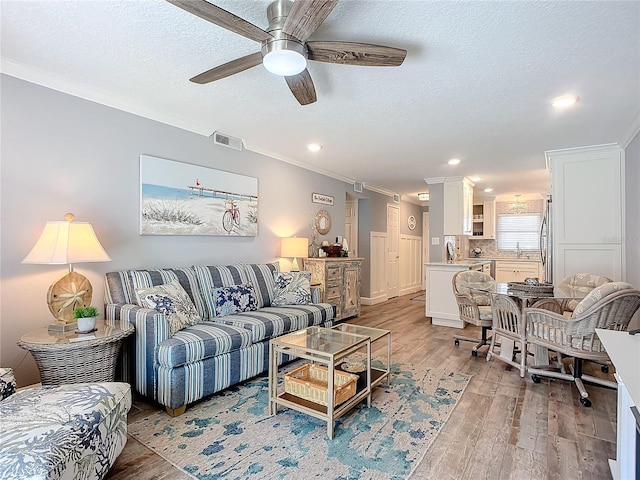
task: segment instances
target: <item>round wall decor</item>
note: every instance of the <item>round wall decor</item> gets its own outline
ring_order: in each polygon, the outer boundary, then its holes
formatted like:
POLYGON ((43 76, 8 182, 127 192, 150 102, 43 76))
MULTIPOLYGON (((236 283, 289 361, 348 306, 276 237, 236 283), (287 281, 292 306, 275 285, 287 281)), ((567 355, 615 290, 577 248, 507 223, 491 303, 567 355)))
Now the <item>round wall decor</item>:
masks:
POLYGON ((331 218, 329 214, 326 210, 319 210, 315 217, 315 226, 318 233, 322 235, 326 235, 330 231, 331 227, 331 218))
POLYGON ((416 226, 417 225, 415 216, 411 215, 408 218, 408 227, 410 230, 414 230, 416 226))

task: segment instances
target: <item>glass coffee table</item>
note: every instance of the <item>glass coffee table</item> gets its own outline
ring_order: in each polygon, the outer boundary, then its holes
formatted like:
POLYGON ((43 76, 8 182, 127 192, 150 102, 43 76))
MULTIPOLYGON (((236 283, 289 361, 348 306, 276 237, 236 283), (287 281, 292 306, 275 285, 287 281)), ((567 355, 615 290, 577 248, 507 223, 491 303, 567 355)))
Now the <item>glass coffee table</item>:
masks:
POLYGON ((372 345, 378 340, 386 338, 386 352, 386 366, 380 367, 371 367, 371 387, 373 388, 386 379, 387 381, 387 385, 390 385, 391 351, 391 332, 387 330, 346 323, 342 323, 333 327, 334 330, 338 330, 342 332, 366 336, 370 337, 372 345))
MULTIPOLYGON (((374 374, 376 384, 383 380, 384 374, 374 373, 371 367, 371 336, 354 333, 337 328, 311 327, 270 340, 269 365, 269 410, 271 415, 276 415, 279 406, 287 407, 307 414, 327 422, 327 436, 333 438, 334 422, 366 398, 369 407, 371 403, 371 391, 374 374), (284 375, 279 371, 278 358, 283 355, 305 359, 311 364, 303 366, 323 369, 327 372, 335 372, 334 375, 326 374, 326 391, 323 401, 315 401, 303 396, 293 394, 284 387, 278 385, 279 378, 284 375), (350 357, 355 355, 365 363, 361 377, 353 374, 351 385, 361 378, 356 387, 355 392, 346 398, 339 398, 338 391, 342 388, 336 378, 341 379, 350 374, 335 368, 350 357)), ((385 335, 375 332, 370 332, 377 339, 385 335)), ((283 385, 291 378, 285 378, 283 385)), ((386 374, 388 378, 388 366, 386 374)))

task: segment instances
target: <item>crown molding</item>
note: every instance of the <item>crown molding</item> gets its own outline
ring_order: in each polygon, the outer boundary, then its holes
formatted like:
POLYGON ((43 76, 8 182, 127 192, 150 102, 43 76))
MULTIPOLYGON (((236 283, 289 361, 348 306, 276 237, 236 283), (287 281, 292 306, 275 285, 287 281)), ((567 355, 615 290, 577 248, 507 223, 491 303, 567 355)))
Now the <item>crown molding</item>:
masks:
POLYGON ((0 61, 0 73, 64 93, 126 112, 208 137, 211 132, 211 127, 189 120, 164 113, 136 103, 132 99, 119 97, 107 92, 76 82, 19 63, 1 56, 0 61))
POLYGON ((625 135, 621 138, 620 144, 625 150, 633 140, 640 132, 640 111, 636 116, 632 122, 625 135))

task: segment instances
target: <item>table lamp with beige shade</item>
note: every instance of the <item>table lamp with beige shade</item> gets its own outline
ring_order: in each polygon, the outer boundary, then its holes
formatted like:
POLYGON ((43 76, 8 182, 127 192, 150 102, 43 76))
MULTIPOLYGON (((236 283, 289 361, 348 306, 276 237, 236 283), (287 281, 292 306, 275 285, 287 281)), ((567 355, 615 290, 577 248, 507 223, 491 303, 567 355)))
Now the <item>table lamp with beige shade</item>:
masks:
POLYGON ((56 321, 49 325, 49 331, 56 331, 63 332, 76 329, 77 325, 73 312, 77 308, 91 305, 93 289, 88 279, 84 276, 73 270, 73 264, 78 263, 112 261, 101 245, 91 225, 85 222, 73 222, 74 214, 66 213, 64 221, 48 221, 35 245, 22 262, 24 264, 46 264, 57 265, 68 264, 69 271, 50 286, 47 295, 48 306, 56 321))
POLYGON ((308 238, 300 237, 281 238, 281 256, 287 258, 294 258, 291 267, 291 271, 299 271, 299 266, 296 258, 307 258, 308 256, 309 243, 308 238))

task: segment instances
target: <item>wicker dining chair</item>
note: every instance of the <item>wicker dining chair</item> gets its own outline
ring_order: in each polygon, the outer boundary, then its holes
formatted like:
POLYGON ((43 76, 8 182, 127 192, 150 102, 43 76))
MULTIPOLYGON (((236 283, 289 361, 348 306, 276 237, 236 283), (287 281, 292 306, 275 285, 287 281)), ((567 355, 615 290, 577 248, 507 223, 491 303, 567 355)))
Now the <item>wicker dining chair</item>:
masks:
POLYGON ((491 276, 478 271, 469 270, 457 272, 452 279, 452 289, 458 305, 459 315, 461 320, 467 323, 481 327, 481 338, 474 338, 457 335, 454 336, 454 344, 458 347, 461 341, 476 343, 472 350, 472 356, 477 356, 479 348, 490 345, 487 335, 493 324, 491 306, 491 295, 470 288, 481 288, 490 291, 491 289, 495 290, 496 282, 491 276))
POLYGON ((524 377, 526 371, 527 347, 526 329, 522 317, 520 307, 516 301, 506 295, 497 295, 493 298, 492 307, 492 313, 493 321, 491 342, 487 354, 487 361, 489 361, 493 356, 517 368, 520 373, 520 377, 524 377), (520 356, 520 362, 515 362, 515 356, 518 352, 520 356), (498 337, 502 337, 499 346, 496 342, 498 337), (519 343, 519 349, 514 350, 515 345, 519 343), (504 340, 509 338, 513 343, 504 340), (499 347, 499 351, 495 350, 499 347))
POLYGON ((539 383, 542 376, 573 381, 580 392, 582 405, 586 407, 591 406, 583 381, 612 388, 618 388, 615 382, 584 374, 582 368, 584 360, 599 362, 609 362, 609 358, 595 331, 596 328, 615 330, 626 330, 631 319, 640 307, 640 290, 625 282, 610 282, 597 287, 582 300, 575 308, 572 317, 568 318, 560 314, 537 308, 527 308, 523 310, 527 331, 527 343, 544 347, 556 352, 558 356, 555 366, 559 371, 531 367, 527 368, 535 383, 539 383), (561 355, 573 357, 573 364, 569 366, 569 373, 565 369, 561 355))
MULTIPOLYGON (((558 287, 569 295, 574 297, 583 298, 594 289, 600 286, 613 281, 610 278, 596 274, 588 273, 578 273, 566 277, 559 282, 558 287)), ((562 304, 563 312, 573 312, 581 300, 569 299, 563 301, 562 304)))

